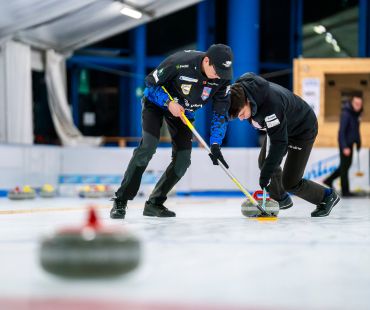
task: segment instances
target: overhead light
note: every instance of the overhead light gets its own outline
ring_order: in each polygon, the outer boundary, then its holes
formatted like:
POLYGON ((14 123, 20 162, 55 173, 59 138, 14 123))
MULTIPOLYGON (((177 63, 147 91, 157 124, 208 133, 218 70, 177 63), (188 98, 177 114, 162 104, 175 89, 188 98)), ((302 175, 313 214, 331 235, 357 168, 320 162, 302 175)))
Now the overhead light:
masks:
POLYGON ((326 32, 326 28, 322 25, 318 25, 313 27, 314 32, 316 32, 318 34, 322 34, 326 32))
POLYGON ((313 27, 313 31, 319 35, 324 34, 325 36, 325 40, 328 44, 332 45, 334 51, 338 53, 342 52, 341 51, 341 49, 337 41, 334 37, 333 34, 328 31, 327 30, 323 25, 317 25, 313 27))
POLYGON ((339 46, 338 45, 334 45, 333 47, 335 52, 339 53, 340 51, 341 53, 341 50, 339 46))
POLYGON ((143 14, 139 11, 128 6, 126 6, 120 10, 120 13, 124 15, 128 16, 135 19, 139 19, 141 18, 143 14))
POLYGON ((325 41, 330 44, 331 42, 332 44, 333 37, 331 33, 329 32, 327 32, 325 37, 325 41))

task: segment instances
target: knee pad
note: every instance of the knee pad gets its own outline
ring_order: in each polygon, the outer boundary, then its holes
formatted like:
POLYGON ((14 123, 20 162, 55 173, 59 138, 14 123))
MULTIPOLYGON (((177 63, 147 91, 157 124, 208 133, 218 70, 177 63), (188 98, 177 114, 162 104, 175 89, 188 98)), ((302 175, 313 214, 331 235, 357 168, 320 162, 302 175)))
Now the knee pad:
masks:
POLYGON ((174 162, 175 160, 174 166, 174 170, 175 174, 179 177, 182 177, 185 173, 188 167, 190 166, 191 162, 191 149, 187 150, 185 150, 177 151, 174 157, 174 162))

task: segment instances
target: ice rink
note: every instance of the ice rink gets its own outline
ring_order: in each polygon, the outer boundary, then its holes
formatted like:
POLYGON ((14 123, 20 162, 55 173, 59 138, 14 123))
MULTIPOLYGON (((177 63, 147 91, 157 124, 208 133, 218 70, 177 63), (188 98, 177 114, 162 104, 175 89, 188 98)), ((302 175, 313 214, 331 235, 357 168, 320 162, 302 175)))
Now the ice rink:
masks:
POLYGON ((0 199, 0 310, 57 309, 156 309, 208 309, 273 309, 370 309, 370 199, 347 199, 340 202, 327 218, 311 218, 310 213, 315 207, 294 197, 295 207, 280 212, 278 221, 261 222, 243 217, 240 211, 241 198, 206 197, 202 198, 170 198, 167 207, 176 211, 178 217, 165 219, 142 217, 143 200, 136 200, 130 204, 125 221, 111 220, 109 216, 110 202, 106 200, 60 199, 48 200, 39 198, 32 201, 10 201, 4 198, 0 199), (127 275, 113 279, 97 280, 70 280, 58 278, 43 271, 38 264, 39 239, 60 227, 82 224, 86 216, 85 209, 90 204, 96 205, 100 216, 105 225, 122 225, 142 240, 142 262, 136 270, 127 275))

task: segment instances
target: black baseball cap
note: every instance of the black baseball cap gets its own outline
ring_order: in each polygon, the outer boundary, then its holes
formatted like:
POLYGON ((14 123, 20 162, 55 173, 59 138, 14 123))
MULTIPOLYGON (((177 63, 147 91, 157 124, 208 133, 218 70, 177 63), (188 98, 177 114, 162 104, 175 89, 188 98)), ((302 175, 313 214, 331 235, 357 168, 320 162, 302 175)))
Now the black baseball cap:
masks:
POLYGON ((233 54, 231 49, 229 46, 222 44, 212 44, 206 52, 206 56, 210 59, 211 64, 214 65, 215 70, 217 74, 221 79, 230 80, 233 78, 233 68, 232 70, 233 54))

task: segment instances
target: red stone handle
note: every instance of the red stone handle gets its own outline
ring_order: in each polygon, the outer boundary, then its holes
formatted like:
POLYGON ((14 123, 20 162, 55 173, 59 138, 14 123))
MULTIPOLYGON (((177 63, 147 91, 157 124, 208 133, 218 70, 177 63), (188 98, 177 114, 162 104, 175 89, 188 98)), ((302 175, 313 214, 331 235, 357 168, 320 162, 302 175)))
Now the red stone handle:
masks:
MULTIPOLYGON (((262 199, 263 194, 263 190, 258 190, 254 192, 253 197, 256 200, 262 200, 263 198, 262 199)), ((267 196, 266 200, 270 200, 270 198, 271 197, 267 196)))

